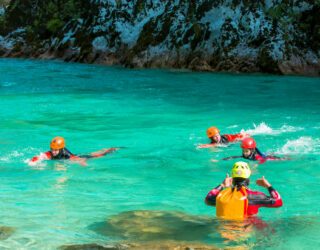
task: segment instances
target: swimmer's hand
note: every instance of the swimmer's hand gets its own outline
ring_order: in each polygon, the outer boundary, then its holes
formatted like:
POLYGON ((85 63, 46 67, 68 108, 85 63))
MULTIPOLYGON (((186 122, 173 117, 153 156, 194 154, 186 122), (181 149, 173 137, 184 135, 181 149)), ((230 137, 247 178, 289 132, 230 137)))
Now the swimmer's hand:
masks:
POLYGON ((108 154, 112 153, 122 148, 120 147, 111 147, 113 148, 103 149, 97 152, 91 153, 92 156, 96 157, 100 157, 105 155, 108 154))
POLYGON ((256 180, 256 184, 259 186, 267 188, 271 187, 271 184, 266 180, 264 176, 262 176, 262 178, 256 180))
POLYGON ((226 178, 224 180, 221 185, 224 189, 225 188, 232 186, 232 181, 233 183, 232 177, 229 177, 229 174, 226 174, 226 178))
POLYGON ((33 167, 37 165, 37 162, 29 160, 27 163, 28 165, 33 167))
POLYGON ((125 147, 113 147, 108 149, 110 153, 111 152, 116 151, 125 147))
POLYGON ((201 144, 197 146, 198 149, 203 148, 215 147, 217 145, 213 144, 201 144))
POLYGON ((75 162, 81 165, 82 166, 87 166, 87 162, 85 158, 82 158, 78 156, 72 156, 70 159, 70 161, 75 162))
POLYGON ((240 133, 240 139, 244 139, 250 137, 250 135, 243 130, 241 130, 240 133))
POLYGON ((86 167, 88 165, 86 159, 82 159, 78 161, 81 166, 86 167))

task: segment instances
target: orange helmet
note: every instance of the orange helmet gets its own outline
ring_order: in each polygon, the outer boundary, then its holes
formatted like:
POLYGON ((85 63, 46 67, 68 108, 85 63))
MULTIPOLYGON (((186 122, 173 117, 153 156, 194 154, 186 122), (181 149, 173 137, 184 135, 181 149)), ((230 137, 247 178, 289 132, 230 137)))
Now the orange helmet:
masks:
POLYGON ((59 150, 64 148, 65 146, 65 141, 63 137, 57 137, 53 138, 50 144, 50 148, 54 150, 59 150))
POLYGON ((214 136, 215 136, 215 135, 220 133, 219 129, 215 127, 211 127, 207 129, 207 134, 208 138, 210 138, 214 136))
POLYGON ((254 139, 252 138, 247 138, 243 139, 243 140, 241 144, 241 148, 246 149, 255 149, 256 147, 256 143, 254 139))

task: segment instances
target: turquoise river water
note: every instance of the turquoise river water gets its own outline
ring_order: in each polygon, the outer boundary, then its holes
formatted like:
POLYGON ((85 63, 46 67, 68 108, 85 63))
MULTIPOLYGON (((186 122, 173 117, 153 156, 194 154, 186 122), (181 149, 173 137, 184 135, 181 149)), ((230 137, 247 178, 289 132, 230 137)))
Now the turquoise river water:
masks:
POLYGON ((320 229, 320 97, 319 78, 284 76, 199 73, 164 70, 132 70, 114 67, 55 62, 7 59, 0 59, 0 205, 1 226, 11 228, 10 235, 0 234, 0 249, 55 249, 63 245, 92 243, 105 244, 121 242, 161 240, 175 240, 198 242, 222 248, 229 247, 240 247, 244 249, 315 249, 320 247, 319 233, 320 229), (197 149, 197 145, 207 143, 206 130, 209 126, 218 126, 222 133, 237 133, 242 130, 252 135, 262 151, 292 158, 288 161, 270 161, 258 166, 252 166, 252 189, 267 191, 255 184, 254 180, 264 175, 280 193, 284 203, 283 207, 275 209, 261 208, 258 216, 264 226, 243 227, 219 221, 215 218, 215 208, 204 205, 204 199, 208 191, 220 183, 235 161, 220 161, 224 157, 242 154, 238 143, 214 149, 197 149), (79 154, 93 152, 103 148, 120 146, 125 148, 103 158, 89 160, 87 167, 67 161, 49 161, 33 166, 28 166, 28 159, 49 149, 49 140, 58 135, 65 138, 69 150, 79 154), (148 228, 143 229, 144 219, 149 216, 148 228))

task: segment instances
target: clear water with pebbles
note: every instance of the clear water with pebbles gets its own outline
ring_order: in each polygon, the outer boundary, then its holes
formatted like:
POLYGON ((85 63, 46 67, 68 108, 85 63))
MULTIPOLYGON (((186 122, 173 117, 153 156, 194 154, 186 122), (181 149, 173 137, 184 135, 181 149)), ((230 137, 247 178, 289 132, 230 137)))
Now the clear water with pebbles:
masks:
MULTIPOLYGON (((65 244, 101 243, 122 241, 124 236, 98 232, 94 227, 119 214, 139 210, 161 211, 183 214, 190 223, 177 225, 172 236, 166 233, 166 239, 192 240, 220 247, 235 246, 257 249, 311 249, 320 246, 318 234, 320 227, 319 213, 320 185, 320 99, 319 78, 311 78, 287 76, 198 73, 164 70, 132 70, 114 67, 28 60, 0 59, 0 173, 1 225, 15 228, 14 234, 0 242, 0 249, 53 249, 65 244), (291 157, 291 161, 271 162, 253 167, 251 188, 263 191, 253 181, 264 175, 283 197, 284 207, 277 209, 260 209, 259 219, 268 226, 261 228, 257 226, 246 231, 242 226, 226 224, 215 219, 215 209, 204 204, 203 200, 209 190, 221 182, 234 161, 220 161, 224 157, 241 154, 239 144, 233 144, 228 147, 209 149, 197 149, 198 144, 207 143, 206 128, 213 125, 218 126, 222 133, 236 133, 243 130, 253 135, 262 151, 291 157), (87 153, 114 146, 127 147, 103 158, 90 160, 87 168, 67 161, 55 162, 45 162, 33 167, 28 166, 27 159, 48 149, 50 139, 58 135, 65 137, 69 149, 75 153, 87 153), (210 230, 199 230, 199 223, 210 230), (190 238, 192 230, 198 231, 190 238)), ((182 223, 171 215, 165 217, 161 223, 182 223)), ((154 239, 147 235, 143 240, 154 239)))

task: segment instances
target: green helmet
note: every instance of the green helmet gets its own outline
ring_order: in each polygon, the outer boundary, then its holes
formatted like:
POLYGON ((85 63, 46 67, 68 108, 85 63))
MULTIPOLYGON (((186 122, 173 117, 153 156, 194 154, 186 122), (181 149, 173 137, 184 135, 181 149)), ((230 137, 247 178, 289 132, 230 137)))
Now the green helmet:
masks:
POLYGON ((233 166, 232 171, 231 169, 231 174, 232 178, 243 178, 248 179, 250 177, 251 173, 251 171, 249 165, 245 162, 243 162, 239 161, 241 162, 236 162, 233 166))

